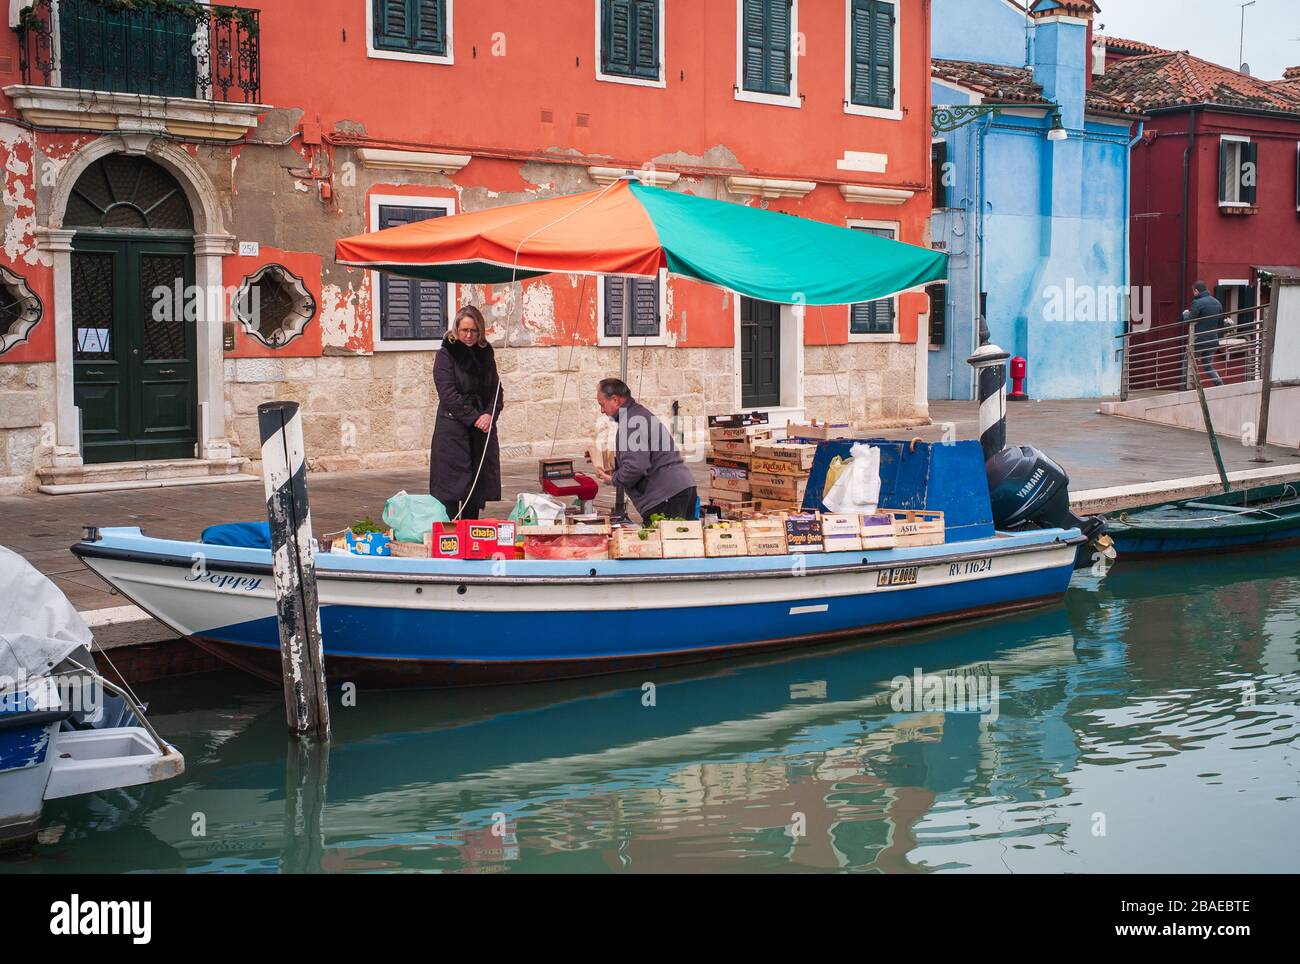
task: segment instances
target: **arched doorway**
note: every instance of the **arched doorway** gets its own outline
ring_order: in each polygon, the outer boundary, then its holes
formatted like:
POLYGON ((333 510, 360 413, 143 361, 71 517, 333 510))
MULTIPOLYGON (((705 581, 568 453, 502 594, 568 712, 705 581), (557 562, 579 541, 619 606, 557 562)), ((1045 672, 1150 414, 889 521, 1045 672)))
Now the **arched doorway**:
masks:
POLYGON ((70 259, 74 400, 81 413, 81 453, 85 463, 193 458, 198 437, 196 311, 193 213, 182 186, 168 170, 144 155, 110 154, 91 163, 72 185, 62 226, 73 231, 70 259))

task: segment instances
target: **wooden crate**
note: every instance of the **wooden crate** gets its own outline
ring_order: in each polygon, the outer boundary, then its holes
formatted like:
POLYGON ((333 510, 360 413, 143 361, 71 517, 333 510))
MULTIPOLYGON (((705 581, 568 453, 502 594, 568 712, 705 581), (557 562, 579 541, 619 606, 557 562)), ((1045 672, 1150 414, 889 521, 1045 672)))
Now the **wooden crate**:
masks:
POLYGON ((711 473, 710 478, 710 490, 729 490, 733 492, 749 492, 751 488, 751 483, 747 475, 742 477, 726 476, 721 476, 711 473))
POLYGON ((798 513, 802 511, 801 503, 783 500, 759 498, 755 497, 753 505, 757 511, 765 513, 798 513))
POLYGON ((572 521, 550 524, 524 525, 519 527, 518 533, 523 536, 603 535, 609 536, 611 529, 611 524, 608 516, 596 521, 586 521, 580 522, 572 521))
POLYGON ((712 468, 749 472, 751 460, 749 456, 721 456, 709 454, 706 458, 706 463, 712 468))
POLYGON ((861 535, 861 517, 855 514, 823 514, 821 518, 825 552, 844 551, 861 551, 863 547, 861 535))
POLYGON ((894 527, 894 517, 886 512, 861 516, 861 527, 860 531, 863 550, 886 549, 897 547, 897 538, 894 527))
POLYGON ((782 555, 787 553, 786 531, 783 518, 762 517, 743 520, 748 555, 782 555))
POLYGON ((797 514, 788 516, 785 520, 787 548, 789 553, 816 552, 823 552, 824 542, 820 518, 814 514, 797 514))
POLYGON ((662 521, 658 523, 664 558, 680 558, 703 557, 705 553, 702 523, 698 521, 662 521))
POLYGON ((833 424, 813 419, 807 424, 787 422, 786 434, 789 439, 807 439, 824 440, 850 438, 851 427, 844 423, 833 424))
POLYGON ((743 441, 758 438, 770 438, 774 431, 765 424, 734 427, 711 427, 709 430, 711 442, 724 441, 743 441))
POLYGON ((751 472, 749 482, 755 498, 770 499, 797 503, 803 501, 808 479, 784 475, 773 475, 757 472, 751 472))
POLYGON ((417 543, 400 541, 395 539, 390 543, 391 555, 395 557, 414 558, 431 558, 431 532, 425 532, 423 536, 423 542, 417 543))
POLYGON ((944 512, 936 510, 900 510, 880 509, 881 513, 889 513, 893 519, 897 547, 909 547, 942 545, 945 541, 944 512))
POLYGON ((708 500, 714 503, 722 505, 731 504, 749 504, 752 500, 752 494, 747 490, 741 491, 722 489, 709 489, 707 495, 708 500))
POLYGON ((748 458, 752 455, 754 447, 771 441, 772 435, 768 429, 761 435, 756 435, 741 439, 723 440, 711 440, 709 454, 715 457, 730 458, 748 458))
POLYGON ((806 475, 811 469, 816 452, 816 445, 796 442, 772 442, 755 445, 753 454, 756 460, 763 460, 765 464, 772 464, 773 468, 762 468, 757 470, 775 474, 806 475))
POLYGON ((614 529, 609 542, 609 556, 613 559, 630 559, 663 558, 662 539, 657 528, 642 529, 634 526, 623 526, 614 529))
POLYGON ((711 557, 723 557, 742 556, 747 554, 745 532, 742 526, 738 524, 734 527, 725 528, 715 527, 703 528, 705 555, 711 557))
POLYGON ((769 422, 769 413, 756 411, 748 413, 717 414, 707 416, 707 424, 710 429, 719 428, 731 428, 755 425, 767 426, 769 422))

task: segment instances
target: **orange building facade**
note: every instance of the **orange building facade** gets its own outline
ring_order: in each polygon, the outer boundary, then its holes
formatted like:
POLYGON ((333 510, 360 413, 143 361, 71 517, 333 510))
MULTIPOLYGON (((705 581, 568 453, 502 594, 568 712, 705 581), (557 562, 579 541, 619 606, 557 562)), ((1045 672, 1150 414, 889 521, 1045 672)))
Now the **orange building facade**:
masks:
POLYGON ((637 395, 675 424, 689 445, 707 413, 760 408, 785 417, 834 418, 864 428, 924 421, 926 296, 920 292, 853 308, 778 307, 670 276, 652 283, 562 276, 492 287, 408 282, 334 264, 335 239, 393 224, 593 189, 629 173, 662 187, 846 225, 928 246, 930 203, 929 0, 580 0, 524 5, 497 0, 280 0, 259 11, 167 0, 133 11, 112 0, 33 0, 0 35, 0 162, 3 166, 0 343, 0 490, 235 474, 259 457, 255 405, 279 397, 303 403, 310 466, 339 469, 417 464, 426 458, 436 404, 430 369, 450 314, 470 302, 483 309, 504 381, 503 445, 518 456, 585 444, 595 425, 594 382, 619 372, 619 318, 630 315, 628 382, 637 395))

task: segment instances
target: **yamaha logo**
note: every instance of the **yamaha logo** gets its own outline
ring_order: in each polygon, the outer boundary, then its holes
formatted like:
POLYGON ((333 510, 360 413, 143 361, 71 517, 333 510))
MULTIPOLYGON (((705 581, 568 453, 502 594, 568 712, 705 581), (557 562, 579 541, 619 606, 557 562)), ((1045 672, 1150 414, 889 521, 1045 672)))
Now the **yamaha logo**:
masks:
POLYGON ((1017 493, 1017 498, 1023 498, 1033 490, 1041 480, 1044 475, 1044 471, 1041 467, 1036 469, 1030 479, 1017 493))

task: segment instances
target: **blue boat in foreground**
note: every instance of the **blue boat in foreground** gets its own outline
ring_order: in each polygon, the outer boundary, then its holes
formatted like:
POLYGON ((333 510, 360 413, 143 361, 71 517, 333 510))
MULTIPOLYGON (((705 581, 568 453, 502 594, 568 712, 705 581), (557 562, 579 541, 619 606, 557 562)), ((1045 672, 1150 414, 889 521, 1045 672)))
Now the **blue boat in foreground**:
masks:
MULTIPOLYGON (((946 516, 946 542, 939 546, 759 557, 586 561, 472 561, 319 554, 316 563, 326 669, 331 678, 380 685, 462 685, 576 677, 710 660, 1038 606, 1059 600, 1067 589, 1083 537, 1078 529, 1046 528, 1011 533, 995 531, 982 454, 975 441, 925 446, 874 440, 881 451, 881 504, 899 508, 942 509, 946 516)), ((137 528, 105 528, 71 550, 123 595, 196 644, 259 676, 280 679, 279 641, 270 550, 150 538, 137 528)), ((844 443, 821 445, 808 488, 814 494, 830 460, 844 443)))

